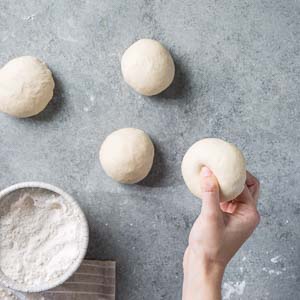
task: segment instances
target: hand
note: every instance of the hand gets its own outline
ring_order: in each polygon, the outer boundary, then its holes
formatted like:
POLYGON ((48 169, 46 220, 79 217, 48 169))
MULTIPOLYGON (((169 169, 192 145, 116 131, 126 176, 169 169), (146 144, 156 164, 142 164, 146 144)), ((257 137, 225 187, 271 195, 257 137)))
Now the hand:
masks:
POLYGON ((201 171, 201 181, 203 194, 201 214, 195 222, 190 233, 189 240, 189 244, 185 252, 183 265, 184 271, 183 300, 194 300, 198 299, 213 300, 221 299, 221 284, 226 265, 251 234, 259 223, 260 218, 257 208, 257 204, 259 193, 259 183, 257 179, 248 172, 244 190, 237 198, 229 202, 224 202, 220 203, 218 182, 216 178, 207 167, 203 167, 201 171))

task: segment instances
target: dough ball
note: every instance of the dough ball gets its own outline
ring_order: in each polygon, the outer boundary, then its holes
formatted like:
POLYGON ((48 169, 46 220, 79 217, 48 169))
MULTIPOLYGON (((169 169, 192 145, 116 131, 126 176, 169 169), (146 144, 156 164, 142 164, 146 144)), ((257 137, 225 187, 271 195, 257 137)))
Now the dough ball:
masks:
POLYGON ((100 151, 100 161, 103 168, 107 175, 119 182, 129 184, 133 184, 140 181, 147 176, 152 166, 154 157, 154 147, 152 142, 148 135, 141 130, 133 128, 124 128, 113 132, 108 136, 107 136, 102 145, 100 151))
POLYGON ((161 44, 157 41, 150 39, 141 39, 130 46, 125 52, 122 58, 121 66, 124 79, 134 90, 143 95, 150 96, 158 94, 167 88, 173 81, 175 73, 175 68, 173 60, 168 50, 161 44))
POLYGON ((228 201, 234 199, 243 191, 246 178, 246 165, 244 157, 240 150, 234 145, 220 139, 212 138, 208 138, 199 141, 192 145, 184 156, 182 163, 182 172, 184 180, 190 191, 197 197, 201 198, 200 170, 203 166, 207 166, 214 174, 217 178, 220 187, 221 197, 221 201, 228 201))
POLYGON ((54 82, 51 71, 48 68, 46 64, 34 57, 28 56, 22 56, 14 59, 8 62, 0 71, 0 111, 16 117, 23 118, 33 116, 43 111, 53 96, 54 82))

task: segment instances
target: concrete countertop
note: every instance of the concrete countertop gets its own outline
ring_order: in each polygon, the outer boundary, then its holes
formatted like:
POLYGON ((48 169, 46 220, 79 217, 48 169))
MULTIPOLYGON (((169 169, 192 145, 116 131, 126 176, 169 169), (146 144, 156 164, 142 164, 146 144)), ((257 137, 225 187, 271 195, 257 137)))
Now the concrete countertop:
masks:
POLYGON ((0 114, 0 189, 20 181, 43 181, 59 186, 71 194, 79 201, 89 220, 91 235, 88 257, 98 259, 115 259, 118 263, 118 300, 181 299, 182 258, 190 229, 200 210, 200 201, 194 198, 183 183, 180 168, 182 157, 191 144, 203 137, 219 137, 235 143, 245 153, 249 170, 259 177, 262 189, 259 207, 262 217, 260 226, 231 262, 224 279, 224 299, 291 300, 300 299, 300 150, 300 81, 300 20, 300 2, 295 0, 247 1, 211 1, 207 0, 141 1, 119 0, 89 1, 53 0, 19 1, 1 0, 0 5, 0 64, 4 64, 13 57, 24 55, 36 56, 46 61, 54 74, 56 83, 55 98, 44 112, 36 117, 20 120, 0 114), (123 127, 138 127, 150 134, 156 146, 156 160, 151 174, 142 183, 132 186, 124 186, 114 182, 103 173, 98 161, 98 150, 105 136, 114 130, 123 127), (125 84, 120 74, 120 59, 124 50, 137 39, 146 37, 154 38, 165 44, 170 50, 176 62, 176 76, 174 84, 161 95, 149 98, 140 96, 125 84))

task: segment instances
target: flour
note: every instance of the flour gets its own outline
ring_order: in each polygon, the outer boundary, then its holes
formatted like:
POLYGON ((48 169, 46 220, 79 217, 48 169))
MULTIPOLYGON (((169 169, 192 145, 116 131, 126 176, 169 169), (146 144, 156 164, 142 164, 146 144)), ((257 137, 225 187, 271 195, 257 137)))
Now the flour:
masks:
POLYGON ((244 281, 240 282, 225 282, 223 285, 223 292, 224 290, 223 296, 224 300, 227 300, 231 298, 231 295, 236 294, 240 296, 243 295, 246 286, 246 282, 244 281))
POLYGON ((73 204, 63 199, 60 195, 43 189, 31 188, 28 188, 13 192, 0 201, 0 268, 5 275, 16 282, 24 284, 28 287, 34 287, 50 283, 55 281, 65 273, 78 257, 80 253, 80 247, 77 235, 81 227, 80 219, 73 204))
POLYGON ((18 298, 10 291, 6 289, 0 287, 0 299, 3 300, 18 300, 18 298))

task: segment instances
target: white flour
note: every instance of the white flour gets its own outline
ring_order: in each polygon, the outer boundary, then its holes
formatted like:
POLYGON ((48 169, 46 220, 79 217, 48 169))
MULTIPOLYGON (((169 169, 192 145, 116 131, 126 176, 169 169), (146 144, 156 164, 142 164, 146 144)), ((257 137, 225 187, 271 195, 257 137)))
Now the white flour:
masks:
POLYGON ((18 298, 10 291, 6 289, 0 287, 0 299, 3 300, 18 300, 18 298))
POLYGON ((49 191, 40 189, 28 189, 13 192, 0 201, 0 268, 5 275, 17 282, 24 284, 28 287, 34 287, 45 284, 49 284, 65 273, 77 258, 80 252, 79 250, 80 246, 77 238, 77 234, 80 230, 80 221, 72 204, 63 200, 61 196, 49 191))

